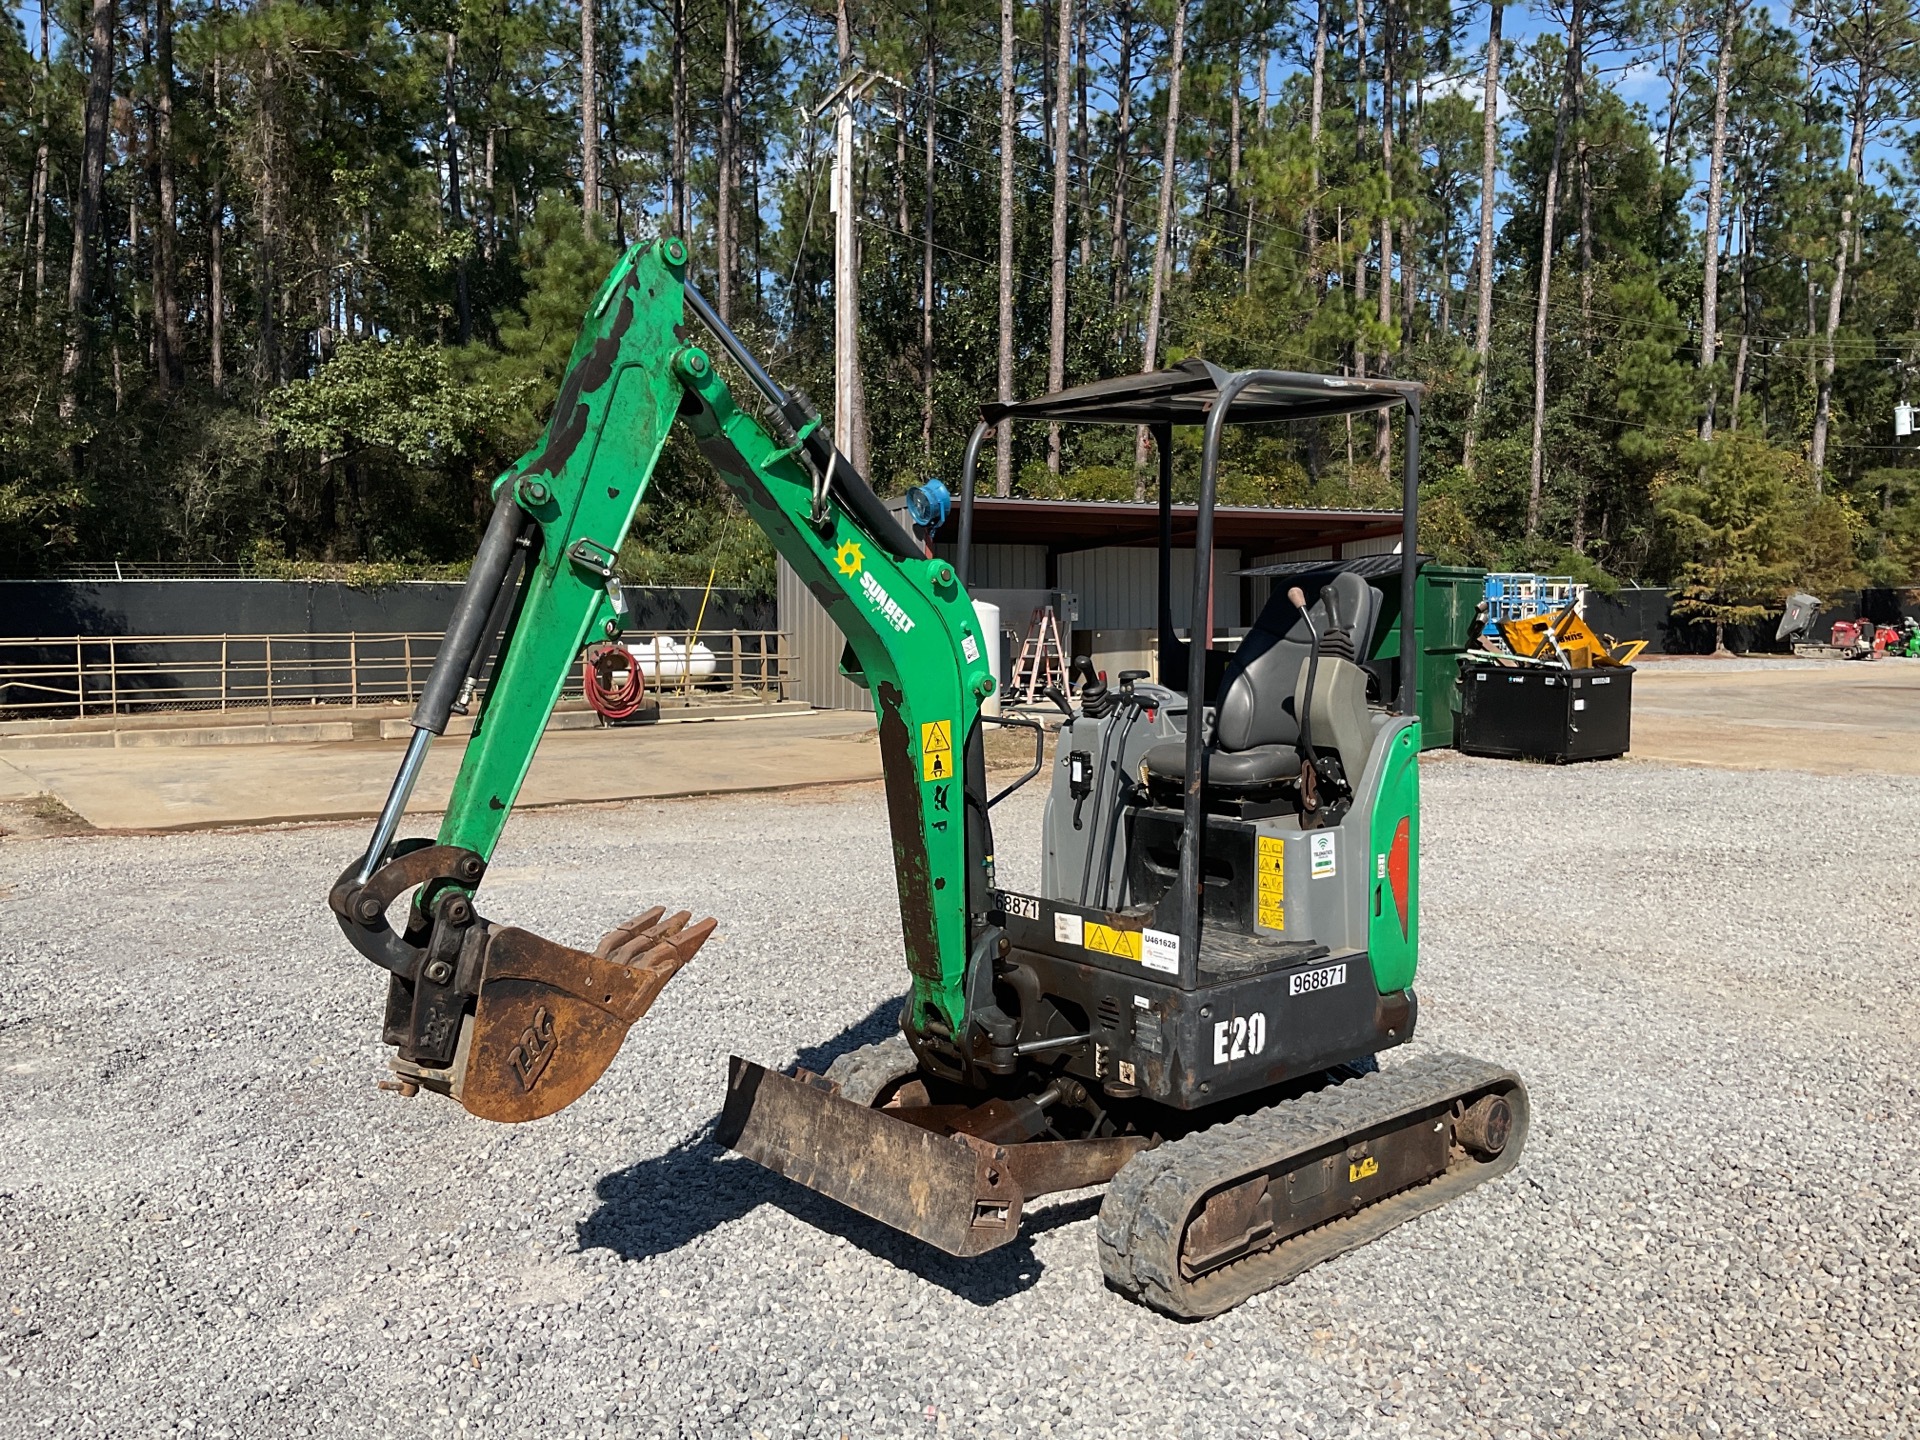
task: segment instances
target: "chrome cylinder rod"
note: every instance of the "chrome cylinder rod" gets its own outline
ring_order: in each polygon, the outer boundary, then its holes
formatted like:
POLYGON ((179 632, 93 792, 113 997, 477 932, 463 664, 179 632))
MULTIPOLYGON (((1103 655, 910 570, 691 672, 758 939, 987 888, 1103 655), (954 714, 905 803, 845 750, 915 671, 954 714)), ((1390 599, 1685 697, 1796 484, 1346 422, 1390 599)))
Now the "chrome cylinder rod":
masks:
POLYGON ((414 732, 377 823, 357 876, 357 883, 365 884, 377 868, 393 840, 422 768, 434 735, 426 727, 418 727, 414 732))

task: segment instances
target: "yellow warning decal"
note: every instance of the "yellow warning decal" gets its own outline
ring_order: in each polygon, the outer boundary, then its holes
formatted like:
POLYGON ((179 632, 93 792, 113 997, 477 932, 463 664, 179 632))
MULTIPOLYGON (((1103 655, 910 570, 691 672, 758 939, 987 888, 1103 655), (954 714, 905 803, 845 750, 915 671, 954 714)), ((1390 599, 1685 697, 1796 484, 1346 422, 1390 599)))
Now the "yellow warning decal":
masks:
POLYGON ((1284 842, 1279 836, 1261 836, 1257 838, 1256 885, 1257 925, 1277 930, 1285 929, 1284 905, 1284 842))
POLYGON ((1375 1156, 1368 1156, 1361 1160, 1349 1164, 1349 1184, 1354 1183, 1377 1174, 1379 1170, 1379 1162, 1375 1156))
POLYGON ((1087 950, 1139 962, 1142 957, 1142 932, 1135 930, 1123 930, 1090 921, 1084 925, 1083 945, 1087 950))
POLYGON ((951 721, 935 721, 921 724, 922 734, 923 780, 928 782, 950 780, 953 774, 951 721))

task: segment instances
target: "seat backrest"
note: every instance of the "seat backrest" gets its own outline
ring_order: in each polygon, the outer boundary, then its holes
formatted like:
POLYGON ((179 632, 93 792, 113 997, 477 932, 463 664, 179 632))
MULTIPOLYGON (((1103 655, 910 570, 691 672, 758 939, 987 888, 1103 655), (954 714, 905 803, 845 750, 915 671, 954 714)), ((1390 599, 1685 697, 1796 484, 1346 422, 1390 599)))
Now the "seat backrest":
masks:
MULTIPOLYGON (((1272 743, 1295 743, 1300 732, 1294 702, 1311 644, 1306 618, 1277 587, 1224 673, 1217 710, 1214 743, 1219 750, 1234 752, 1272 743)), ((1312 618, 1324 641, 1335 629, 1351 634, 1355 657, 1364 659, 1371 639, 1376 609, 1375 591, 1360 577, 1344 570, 1325 582, 1310 603, 1312 618)))

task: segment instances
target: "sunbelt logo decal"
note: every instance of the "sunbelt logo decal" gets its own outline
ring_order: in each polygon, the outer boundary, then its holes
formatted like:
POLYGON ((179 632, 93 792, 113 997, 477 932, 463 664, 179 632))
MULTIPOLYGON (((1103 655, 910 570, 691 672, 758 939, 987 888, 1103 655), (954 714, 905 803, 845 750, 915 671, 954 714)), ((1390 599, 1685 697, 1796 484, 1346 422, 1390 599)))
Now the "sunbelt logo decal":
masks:
POLYGON ((862 571, 860 578, 861 587, 868 600, 893 626, 899 633, 905 634, 913 630, 915 622, 902 610, 870 572, 862 571))

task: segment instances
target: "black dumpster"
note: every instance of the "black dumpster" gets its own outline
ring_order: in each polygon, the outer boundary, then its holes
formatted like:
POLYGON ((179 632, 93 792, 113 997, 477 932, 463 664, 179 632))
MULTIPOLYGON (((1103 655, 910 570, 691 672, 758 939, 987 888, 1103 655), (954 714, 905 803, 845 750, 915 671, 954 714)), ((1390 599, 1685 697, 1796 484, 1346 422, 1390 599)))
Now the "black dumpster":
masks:
POLYGON ((1630 749, 1632 667, 1603 667, 1587 670, 1528 666, 1510 667, 1467 660, 1460 667, 1461 707, 1455 742, 1460 751, 1479 755, 1563 762, 1618 757, 1630 749))

